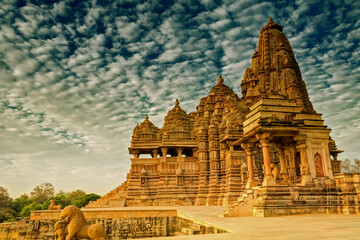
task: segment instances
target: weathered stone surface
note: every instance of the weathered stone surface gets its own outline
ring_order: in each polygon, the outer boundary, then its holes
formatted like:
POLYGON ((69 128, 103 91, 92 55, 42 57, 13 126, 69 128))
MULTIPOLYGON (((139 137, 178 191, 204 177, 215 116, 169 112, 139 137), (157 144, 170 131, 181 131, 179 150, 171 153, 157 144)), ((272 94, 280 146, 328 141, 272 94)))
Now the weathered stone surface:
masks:
MULTIPOLYGON (((220 74, 217 83, 211 90, 208 96, 201 99, 196 111, 188 114, 182 109, 177 98, 174 106, 168 113, 162 128, 155 127, 147 115, 143 123, 135 127, 129 152, 133 155, 131 167, 125 183, 97 201, 89 204, 88 208, 95 207, 173 205, 234 205, 246 212, 252 207, 255 215, 285 214, 303 212, 298 209, 302 202, 292 202, 289 209, 281 208, 268 210, 268 204, 274 195, 265 193, 274 186, 286 186, 287 192, 284 196, 288 196, 294 187, 304 187, 299 190, 301 196, 308 193, 310 187, 320 187, 322 190, 314 189, 314 193, 319 195, 318 204, 323 204, 322 195, 331 193, 325 188, 334 185, 334 173, 340 172, 337 156, 342 151, 338 150, 334 141, 329 134, 331 130, 324 125, 320 114, 316 113, 309 99, 304 81, 290 44, 283 32, 284 28, 270 19, 267 25, 261 29, 257 48, 251 60, 251 67, 247 69, 241 82, 242 98, 224 84, 224 80, 220 74), (257 188, 264 185, 258 195, 252 195, 252 199, 241 200, 248 189, 257 188), (269 201, 262 202, 257 198, 264 195, 269 201), (140 157, 146 154, 151 157, 145 158, 140 157)), ((304 212, 314 212, 314 209, 305 207, 304 212)), ((332 193, 338 193, 341 188, 336 188, 332 193)), ((324 211, 322 205, 316 212, 324 211)))
MULTIPOLYGON (((206 225, 199 223, 193 219, 182 216, 178 216, 177 209, 167 210, 146 209, 120 210, 111 209, 105 210, 84 209, 84 214, 89 224, 101 224, 104 229, 104 235, 105 239, 110 240, 128 239, 171 236, 182 235, 189 235, 221 233, 227 232, 220 228, 208 224, 206 225)), ((55 229, 54 227, 59 218, 60 211, 32 211, 30 220, 19 221, 15 223, 4 224, 0 224, 0 240, 54 240, 55 229), (48 212, 52 212, 49 216, 48 212)))

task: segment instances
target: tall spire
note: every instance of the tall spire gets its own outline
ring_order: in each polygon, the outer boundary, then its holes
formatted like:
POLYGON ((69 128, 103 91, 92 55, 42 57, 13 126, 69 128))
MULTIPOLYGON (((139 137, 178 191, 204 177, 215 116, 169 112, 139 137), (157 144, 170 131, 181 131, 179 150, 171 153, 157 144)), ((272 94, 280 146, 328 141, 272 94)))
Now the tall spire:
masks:
POLYGON ((295 59, 290 43, 282 31, 284 30, 281 25, 276 23, 270 18, 268 24, 261 29, 259 37, 258 45, 251 60, 251 68, 248 68, 245 73, 241 85, 243 98, 248 106, 250 106, 255 103, 258 99, 272 93, 280 94, 289 99, 296 100, 298 105, 306 112, 315 112, 309 99, 304 81, 302 79, 300 69, 295 59))

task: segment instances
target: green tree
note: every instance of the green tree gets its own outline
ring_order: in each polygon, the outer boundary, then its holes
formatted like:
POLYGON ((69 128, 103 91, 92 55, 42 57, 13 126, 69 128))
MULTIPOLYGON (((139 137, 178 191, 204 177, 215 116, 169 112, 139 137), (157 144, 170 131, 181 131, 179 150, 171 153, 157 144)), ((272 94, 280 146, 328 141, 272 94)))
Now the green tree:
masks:
POLYGON ((30 212, 34 210, 42 210, 43 206, 40 204, 38 204, 35 202, 29 204, 24 207, 23 208, 20 215, 23 217, 28 217, 30 216, 30 212))
POLYGON ((41 185, 37 185, 30 194, 30 198, 32 199, 39 204, 43 204, 49 197, 54 195, 54 188, 53 184, 49 183, 42 183, 41 185))
POLYGON ((66 193, 66 195, 69 199, 71 202, 72 203, 77 200, 81 197, 87 194, 86 193, 86 192, 80 189, 77 189, 77 190, 69 192, 66 193))
POLYGON ((27 205, 34 202, 34 200, 30 199, 30 197, 26 194, 24 194, 17 198, 10 204, 10 208, 14 210, 16 214, 16 217, 20 217, 20 214, 23 208, 27 205))
POLYGON ((0 186, 0 208, 8 208, 10 205, 12 201, 12 198, 9 197, 9 193, 8 193, 7 189, 4 188, 0 186))
POLYGON ((6 188, 0 187, 0 223, 2 223, 2 222, 14 219, 16 215, 15 211, 14 211, 11 209, 9 207, 12 201, 12 198, 10 197, 8 192, 6 188))
POLYGON ((74 205, 80 208, 84 207, 91 201, 95 201, 101 197, 102 196, 96 195, 98 194, 90 193, 92 194, 87 194, 81 197, 77 200, 73 202, 73 206, 74 205))
POLYGON ((14 221, 16 217, 16 213, 13 209, 7 208, 0 208, 0 223, 7 221, 14 221))

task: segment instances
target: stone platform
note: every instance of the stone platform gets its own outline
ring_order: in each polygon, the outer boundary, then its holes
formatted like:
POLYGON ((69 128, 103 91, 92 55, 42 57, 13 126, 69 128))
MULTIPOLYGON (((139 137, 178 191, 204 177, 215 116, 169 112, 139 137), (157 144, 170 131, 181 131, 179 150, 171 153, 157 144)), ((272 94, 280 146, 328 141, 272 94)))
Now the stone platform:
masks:
MULTIPOLYGON (((360 239, 360 215, 318 214, 261 218, 252 216, 244 217, 233 217, 225 218, 221 216, 226 208, 223 206, 186 206, 182 207, 135 207, 104 209, 94 209, 88 210, 84 209, 84 213, 91 222, 96 217, 108 218, 111 223, 110 217, 120 218, 124 217, 130 220, 143 218, 148 221, 150 217, 178 218, 182 221, 188 221, 196 225, 215 230, 216 234, 175 236, 165 237, 140 238, 150 240, 161 240, 202 239, 206 240, 217 239, 240 239, 244 240, 249 239, 291 239, 295 240, 299 239, 336 239, 340 240, 351 239, 360 239)), ((52 224, 56 221, 59 211, 33 211, 32 218, 34 223, 48 220, 52 223, 48 226, 50 230, 52 224)), ((19 234, 7 234, 4 231, 8 224, 0 224, 0 239, 31 239, 19 236, 19 234)), ((49 233, 37 239, 52 239, 53 234, 49 233)), ((110 223, 106 220, 105 227, 110 223)), ((29 224, 26 229, 33 225, 29 224)), ((125 239, 133 239, 129 237, 125 239)))
POLYGON ((360 216, 358 215, 319 214, 303 215, 262 218, 252 216, 246 217, 234 217, 228 218, 220 217, 226 207, 210 206, 206 207, 176 207, 179 216, 186 216, 202 223, 208 223, 212 225, 225 230, 230 233, 170 237, 162 238, 143 238, 147 240, 165 240, 199 239, 210 240, 214 239, 221 240, 225 240, 229 239, 236 240, 240 239, 244 240, 251 239, 255 240, 262 239, 268 239, 287 240, 322 239, 333 240, 360 239, 360 216))
MULTIPOLYGON (((184 236, 141 238, 151 240, 204 239, 208 240, 215 239, 281 239, 339 239, 360 239, 360 215, 317 214, 261 218, 252 216, 244 217, 233 217, 225 218, 221 216, 227 207, 221 206, 180 206, 178 207, 131 207, 104 209, 84 209, 84 215, 91 218, 96 216, 101 218, 116 217, 132 217, 167 216, 172 217, 176 216, 182 219, 186 219, 194 223, 211 228, 224 230, 229 233, 224 233, 200 235, 190 235, 184 236)), ((59 212, 57 211, 41 211, 43 218, 49 217, 50 212, 59 212)), ((33 211, 32 215, 32 219, 39 218, 38 211, 33 211)))

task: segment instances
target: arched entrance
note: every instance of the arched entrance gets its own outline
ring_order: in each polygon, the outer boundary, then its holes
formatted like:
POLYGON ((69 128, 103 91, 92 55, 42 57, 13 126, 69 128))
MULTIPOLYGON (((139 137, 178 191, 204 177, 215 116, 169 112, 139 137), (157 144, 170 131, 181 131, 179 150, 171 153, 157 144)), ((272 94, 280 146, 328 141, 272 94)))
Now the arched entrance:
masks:
POLYGON ((322 158, 320 154, 318 153, 316 153, 314 157, 314 159, 316 170, 316 175, 319 177, 323 177, 325 176, 324 171, 322 158))

